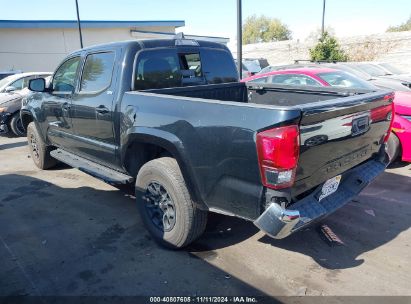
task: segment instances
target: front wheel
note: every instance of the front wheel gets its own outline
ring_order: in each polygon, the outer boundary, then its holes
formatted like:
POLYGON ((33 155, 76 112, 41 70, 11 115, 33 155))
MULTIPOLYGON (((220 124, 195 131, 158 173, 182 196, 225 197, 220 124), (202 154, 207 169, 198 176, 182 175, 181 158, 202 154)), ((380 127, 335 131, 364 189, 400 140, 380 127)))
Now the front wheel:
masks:
POLYGON ((20 112, 18 112, 13 115, 10 121, 10 128, 14 135, 19 137, 27 135, 23 125, 22 121, 20 117, 20 112))
POLYGON ((204 232, 207 221, 207 211, 198 209, 194 202, 192 201, 179 167, 175 159, 168 157, 163 157, 146 163, 140 170, 137 176, 136 183, 136 195, 137 205, 142 218, 145 225, 156 241, 165 246, 171 248, 176 249, 184 247, 188 245, 198 238, 204 232))
POLYGON ((28 145, 30 154, 33 161, 37 167, 44 170, 54 167, 58 162, 58 161, 50 156, 51 147, 47 146, 41 137, 38 131, 34 122, 31 122, 27 128, 27 133, 28 145))

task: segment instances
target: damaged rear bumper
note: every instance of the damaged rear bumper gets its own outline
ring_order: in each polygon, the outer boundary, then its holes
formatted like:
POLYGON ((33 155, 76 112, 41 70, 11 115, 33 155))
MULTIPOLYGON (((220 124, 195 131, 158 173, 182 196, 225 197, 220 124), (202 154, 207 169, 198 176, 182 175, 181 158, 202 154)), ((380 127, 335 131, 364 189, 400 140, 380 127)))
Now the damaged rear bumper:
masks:
POLYGON ((323 186, 321 185, 312 193, 289 207, 289 209, 285 209, 277 204, 273 203, 253 222, 257 227, 273 238, 280 239, 284 238, 317 220, 326 217, 349 202, 357 195, 372 181, 385 170, 386 164, 376 160, 371 160, 350 170, 343 174, 341 182, 337 191, 319 202, 318 198, 323 186))

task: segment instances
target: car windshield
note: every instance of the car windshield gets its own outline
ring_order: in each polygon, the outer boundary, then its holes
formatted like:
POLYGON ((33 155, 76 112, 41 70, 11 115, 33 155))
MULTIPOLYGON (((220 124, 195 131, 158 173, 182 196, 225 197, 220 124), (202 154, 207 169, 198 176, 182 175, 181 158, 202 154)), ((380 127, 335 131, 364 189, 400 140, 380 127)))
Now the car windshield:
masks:
POLYGON ((407 73, 395 67, 390 64, 386 63, 381 63, 377 65, 384 67, 383 68, 394 75, 398 75, 405 74, 407 73))
POLYGON ((331 86, 336 87, 350 88, 359 89, 376 89, 376 88, 365 81, 361 80, 354 76, 342 71, 337 71, 339 72, 330 72, 320 73, 316 75, 326 82, 331 86))
POLYGON ((244 66, 246 66, 248 72, 249 71, 252 73, 257 73, 261 71, 260 64, 259 66, 258 60, 247 60, 243 61, 243 63, 244 66))
POLYGON ((356 64, 356 65, 359 69, 364 71, 374 77, 378 77, 382 76, 391 75, 391 73, 385 71, 384 69, 374 65, 370 64, 356 64))

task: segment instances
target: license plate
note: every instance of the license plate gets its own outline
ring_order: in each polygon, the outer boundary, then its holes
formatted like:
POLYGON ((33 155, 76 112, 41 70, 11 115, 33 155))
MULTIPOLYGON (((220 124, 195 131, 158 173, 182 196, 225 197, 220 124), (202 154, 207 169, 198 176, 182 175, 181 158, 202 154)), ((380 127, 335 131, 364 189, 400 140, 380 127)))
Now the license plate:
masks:
POLYGON ((318 200, 320 201, 325 198, 334 193, 337 191, 341 180, 341 175, 340 175, 326 181, 323 186, 322 189, 321 193, 318 200))

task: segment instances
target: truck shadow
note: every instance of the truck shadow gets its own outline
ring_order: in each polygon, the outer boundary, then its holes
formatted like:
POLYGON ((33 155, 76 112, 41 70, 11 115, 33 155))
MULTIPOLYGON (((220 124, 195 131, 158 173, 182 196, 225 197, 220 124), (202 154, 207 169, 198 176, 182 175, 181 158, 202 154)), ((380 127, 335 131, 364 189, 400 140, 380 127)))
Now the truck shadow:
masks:
MULTIPOLYGON (((367 188, 354 200, 321 222, 328 225, 344 242, 344 246, 331 246, 323 239, 316 226, 313 225, 282 240, 273 239, 267 236, 262 236, 258 241, 279 248, 309 256, 322 267, 329 269, 343 269, 356 267, 364 263, 366 258, 358 258, 362 255, 392 241, 401 233, 410 228, 411 202, 409 195, 411 187, 411 178, 386 172, 367 188)), ((192 249, 201 252, 206 256, 207 252, 232 245, 242 241, 252 236, 258 232, 257 228, 251 223, 235 218, 217 216, 218 225, 210 226, 202 238, 192 246, 192 249)))
MULTIPOLYGON (((101 190, 88 187, 64 188, 44 180, 16 174, 0 175, 0 269, 2 269, 0 276, 0 296, 22 295, 61 296, 73 295, 106 296, 154 295, 158 296, 205 295, 265 295, 262 291, 196 257, 187 251, 172 251, 164 249, 154 242, 144 227, 137 212, 134 199, 127 189, 123 191, 109 187, 101 190)), ((66 184, 71 185, 68 179, 66 184)))
POLYGON ((20 142, 16 142, 4 144, 0 144, 0 151, 3 150, 10 149, 14 148, 27 146, 27 141, 18 141, 20 142))

